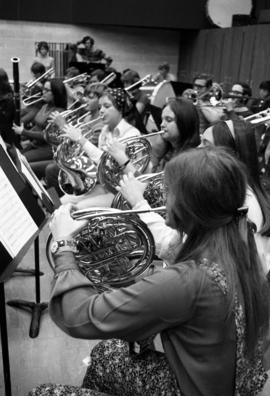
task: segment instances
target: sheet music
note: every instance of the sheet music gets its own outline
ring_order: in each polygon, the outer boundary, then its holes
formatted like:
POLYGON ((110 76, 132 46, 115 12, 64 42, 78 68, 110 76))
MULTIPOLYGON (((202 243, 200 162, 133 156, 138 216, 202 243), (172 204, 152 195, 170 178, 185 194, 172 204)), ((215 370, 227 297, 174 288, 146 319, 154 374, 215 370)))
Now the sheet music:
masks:
POLYGON ((34 190, 37 194, 39 198, 43 201, 43 196, 46 196, 49 202, 53 205, 55 205, 54 204, 50 196, 45 189, 38 179, 35 174, 32 170, 26 158, 20 153, 18 149, 16 149, 17 155, 20 162, 21 167, 21 171, 34 190))
POLYGON ((1 167, 0 168, 0 236, 0 240, 13 259, 34 234, 34 233, 38 231, 38 227, 25 207, 11 183, 1 167))

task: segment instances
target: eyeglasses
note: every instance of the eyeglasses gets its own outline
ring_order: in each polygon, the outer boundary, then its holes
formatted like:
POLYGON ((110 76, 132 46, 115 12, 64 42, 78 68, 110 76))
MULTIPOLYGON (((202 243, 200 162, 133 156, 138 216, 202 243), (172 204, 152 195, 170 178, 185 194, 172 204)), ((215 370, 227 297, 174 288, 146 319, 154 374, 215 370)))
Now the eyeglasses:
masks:
POLYGON ((195 89, 196 88, 200 89, 201 88, 205 88, 206 86, 207 85, 193 84, 193 88, 195 89))
POLYGON ((43 92, 50 92, 51 90, 51 89, 44 87, 43 90, 43 92))

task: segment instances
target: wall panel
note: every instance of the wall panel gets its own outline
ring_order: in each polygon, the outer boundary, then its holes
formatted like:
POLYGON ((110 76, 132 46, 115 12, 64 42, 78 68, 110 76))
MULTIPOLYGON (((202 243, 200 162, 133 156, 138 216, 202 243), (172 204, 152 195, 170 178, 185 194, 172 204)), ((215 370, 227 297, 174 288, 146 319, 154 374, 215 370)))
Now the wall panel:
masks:
POLYGON ((172 73, 177 74, 178 57, 179 47, 179 39, 180 33, 174 30, 134 28, 124 27, 99 27, 95 26, 43 23, 39 22, 13 21, 0 21, 0 56, 1 62, 0 66, 6 70, 12 79, 12 66, 10 58, 16 56, 21 59, 20 66, 20 71, 21 81, 26 81, 30 79, 30 67, 33 61, 35 54, 35 42, 43 40, 50 42, 61 43, 74 43, 82 39, 83 36, 90 35, 95 39, 95 46, 103 50, 106 54, 111 56, 114 60, 113 65, 117 70, 121 71, 126 68, 132 68, 136 70, 143 76, 149 73, 155 73, 159 64, 167 60, 171 65, 172 73))
POLYGON ((233 82, 240 80, 249 83, 257 96, 258 92, 258 86, 261 81, 266 80, 270 80, 270 48, 269 44, 270 30, 270 25, 254 25, 250 26, 236 27, 225 29, 202 30, 192 37, 188 37, 188 33, 183 32, 180 47, 179 72, 179 76, 182 81, 190 82, 197 73, 205 72, 212 75, 216 81, 223 82, 225 90, 229 88, 233 82))

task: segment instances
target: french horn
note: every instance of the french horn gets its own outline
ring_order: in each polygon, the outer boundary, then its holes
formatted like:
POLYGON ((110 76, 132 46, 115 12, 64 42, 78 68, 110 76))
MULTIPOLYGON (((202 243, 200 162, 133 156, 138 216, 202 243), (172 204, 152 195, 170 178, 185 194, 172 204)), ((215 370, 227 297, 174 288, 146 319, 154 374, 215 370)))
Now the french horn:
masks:
MULTIPOLYGON (((98 290, 105 290, 111 287, 120 287, 132 283, 148 269, 154 257, 155 251, 155 246, 152 234, 144 222, 142 222, 137 215, 138 213, 156 211, 164 211, 165 207, 139 211, 128 210, 124 211, 110 208, 92 208, 76 211, 72 213, 72 218, 80 220, 87 220, 87 223, 74 237, 77 248, 75 255, 79 270, 95 285, 98 290)), ((51 253, 52 235, 47 239, 46 250, 47 258, 50 266, 54 270, 55 266, 54 259, 51 253)))
MULTIPOLYGON (((143 195, 146 200, 152 208, 158 208, 166 205, 166 191, 164 181, 164 172, 160 172, 158 173, 154 173, 141 175, 137 177, 138 180, 147 184, 143 195)), ((124 210, 131 209, 131 207, 127 200, 123 196, 119 191, 114 197, 111 206, 113 208, 124 210)))
MULTIPOLYGON (((75 142, 68 138, 65 138, 61 144, 57 148, 54 155, 54 158, 60 169, 58 176, 58 184, 63 193, 70 195, 83 195, 88 193, 93 190, 97 182, 96 173, 96 166, 83 149, 79 143, 75 142)), ((95 124, 100 121, 100 117, 80 125, 82 134, 87 140, 91 141, 92 129, 95 124)))
MULTIPOLYGON (((47 125, 44 132, 46 141, 51 145, 55 147, 62 143, 63 141, 63 135, 61 129, 52 121, 47 124, 47 125)), ((80 114, 88 105, 85 103, 76 108, 66 110, 60 113, 67 123, 71 122, 78 119, 78 114, 80 117, 80 114)))
MULTIPOLYGON (((126 143, 126 154, 135 168, 138 174, 142 174, 147 168, 149 164, 151 157, 151 153, 152 149, 148 138, 159 135, 164 134, 164 131, 157 132, 141 136, 124 139, 120 139, 121 142, 126 143)), ((110 192, 116 193, 116 187, 119 183, 124 173, 120 166, 117 162, 108 152, 104 152, 101 157, 99 164, 98 163, 97 175, 99 182, 105 186, 110 192)))

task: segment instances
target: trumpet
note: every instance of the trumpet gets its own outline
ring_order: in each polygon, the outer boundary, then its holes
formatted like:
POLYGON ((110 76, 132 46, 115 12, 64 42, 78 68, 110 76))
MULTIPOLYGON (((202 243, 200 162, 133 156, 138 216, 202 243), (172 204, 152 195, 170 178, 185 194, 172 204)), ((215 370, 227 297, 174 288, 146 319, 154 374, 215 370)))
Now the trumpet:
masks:
POLYGON ((152 76, 153 75, 149 74, 147 75, 138 81, 125 88, 124 89, 127 94, 131 99, 133 98, 133 94, 132 92, 136 89, 141 89, 144 85, 148 84, 153 81, 152 76))
POLYGON ((81 74, 64 80, 63 83, 71 85, 75 83, 78 84, 83 85, 87 85, 88 81, 89 83, 90 76, 87 72, 81 74))
POLYGON ((26 83, 25 87, 28 91, 29 90, 40 81, 46 77, 51 76, 49 75, 54 73, 54 68, 51 68, 49 69, 39 77, 26 83))
MULTIPOLYGON (((70 215, 77 220, 87 220, 87 224, 74 236, 75 243, 77 247, 76 260, 80 270, 95 286, 99 290, 106 290, 112 287, 119 287, 129 284, 146 271, 154 258, 155 246, 152 234, 146 225, 139 218, 136 214, 150 212, 161 212, 165 211, 165 206, 160 208, 138 211, 131 210, 121 211, 116 209, 106 208, 90 208, 74 212, 70 215)), ((50 235, 47 241, 46 248, 47 259, 52 269, 55 269, 54 259, 51 253, 52 235, 50 235)))
POLYGON ((268 121, 270 120, 270 108, 267 109, 256 113, 244 118, 244 120, 249 122, 253 125, 257 126, 263 124, 268 121))
MULTIPOLYGON (((126 144, 126 153, 132 164, 136 169, 139 174, 143 173, 146 169, 149 164, 152 150, 151 145, 148 139, 154 136, 162 135, 166 132, 160 131, 141 136, 119 139, 119 141, 126 144)), ((117 162, 108 152, 104 152, 101 157, 98 165, 97 172, 97 176, 100 183, 104 185, 109 191, 115 193, 116 191, 116 187, 119 183, 123 175, 123 171, 117 162)))

